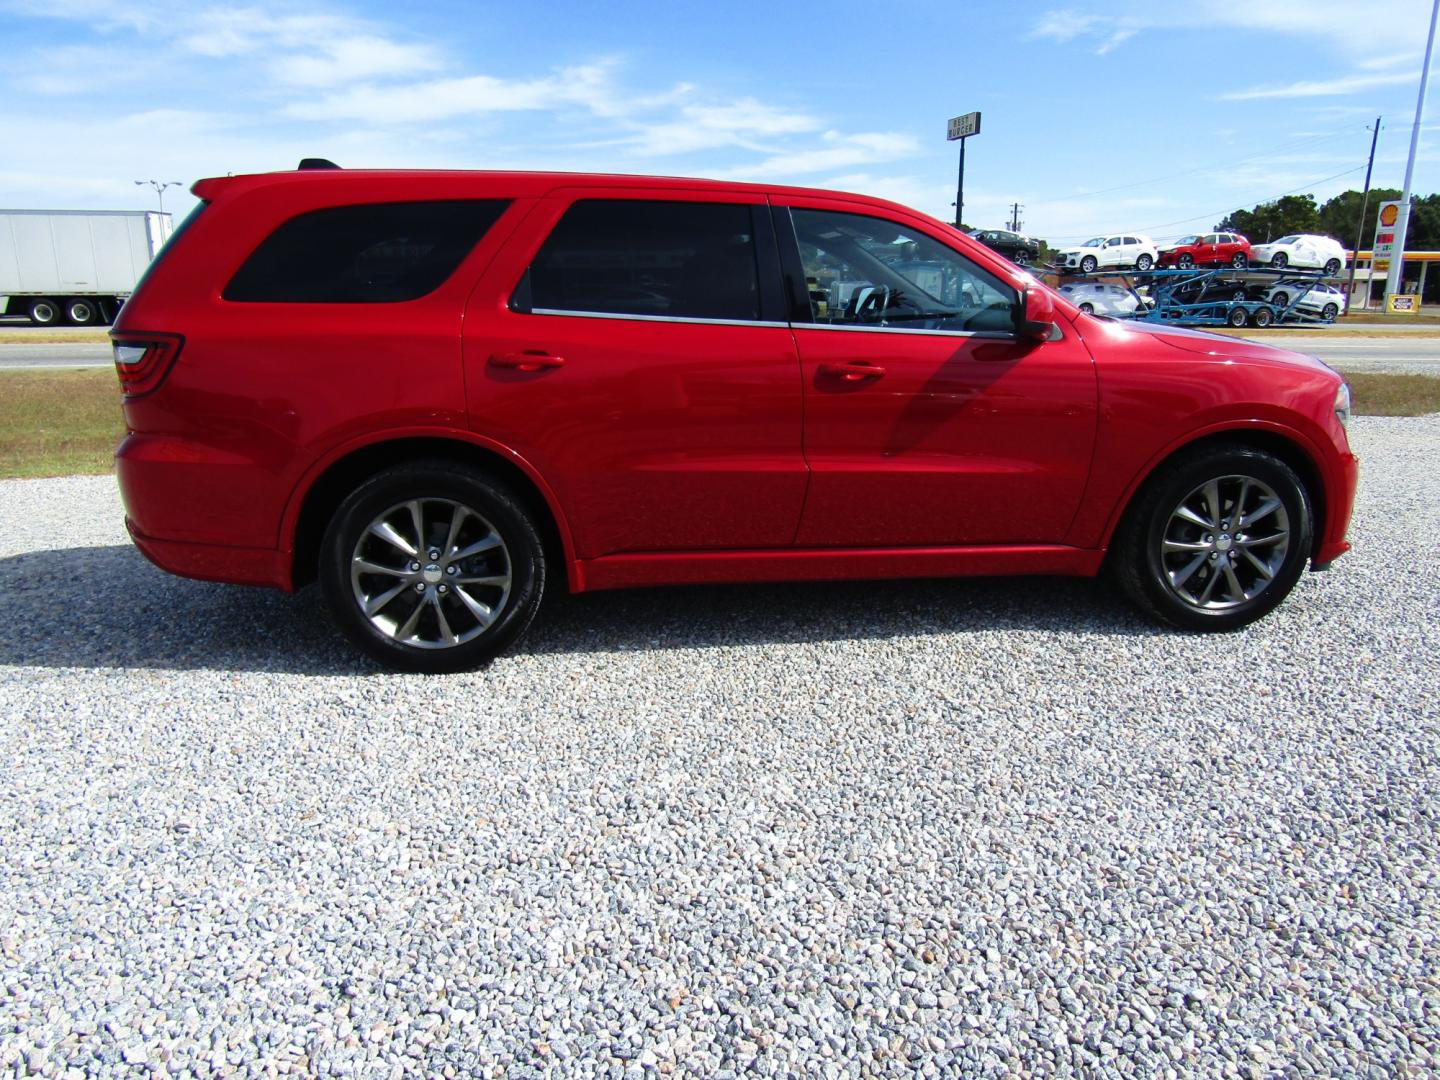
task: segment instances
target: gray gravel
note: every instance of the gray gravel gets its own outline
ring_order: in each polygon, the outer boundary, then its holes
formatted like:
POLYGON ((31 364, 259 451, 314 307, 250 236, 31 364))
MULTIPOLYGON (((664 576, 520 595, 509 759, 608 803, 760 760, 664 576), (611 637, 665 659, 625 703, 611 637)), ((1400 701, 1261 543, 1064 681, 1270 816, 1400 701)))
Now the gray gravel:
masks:
POLYGON ((354 658, 325 622, 317 599, 179 581, 152 569, 125 542, 109 478, 0 483, 0 572, 7 626, 0 648, 0 953, 0 1069, 49 1075, 609 1075, 977 1075, 1090 1072, 1142 1075, 1421 1074, 1440 1068, 1439 745, 1440 418, 1355 421, 1364 473, 1351 553, 1261 624, 1223 639, 1157 631, 1090 582, 1038 581, 883 583, 598 594, 553 604, 524 650, 477 674, 429 679, 380 674, 354 658))

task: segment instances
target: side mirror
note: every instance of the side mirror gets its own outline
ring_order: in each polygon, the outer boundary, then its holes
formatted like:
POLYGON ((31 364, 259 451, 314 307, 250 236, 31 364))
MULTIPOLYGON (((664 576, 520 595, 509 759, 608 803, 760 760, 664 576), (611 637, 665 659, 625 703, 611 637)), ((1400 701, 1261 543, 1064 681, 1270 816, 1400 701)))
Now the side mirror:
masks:
POLYGON ((1043 289, 1027 288, 1022 291, 1019 302, 1015 308, 1016 336, 1021 340, 1039 343, 1049 339, 1055 328, 1056 311, 1053 299, 1049 292, 1043 289))

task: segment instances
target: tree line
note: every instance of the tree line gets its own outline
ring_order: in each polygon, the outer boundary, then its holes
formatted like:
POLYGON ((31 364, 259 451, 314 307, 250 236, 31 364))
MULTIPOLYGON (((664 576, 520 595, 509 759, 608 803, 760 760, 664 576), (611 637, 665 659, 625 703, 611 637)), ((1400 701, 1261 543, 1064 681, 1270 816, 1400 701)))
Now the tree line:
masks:
MULTIPOLYGON (((1240 232, 1254 243, 1262 243, 1295 233, 1323 234, 1335 237, 1348 250, 1355 244, 1362 200, 1361 191, 1348 190, 1318 205, 1313 195, 1288 195, 1274 201, 1259 204, 1252 209, 1234 211, 1217 224, 1214 231, 1240 232)), ((1440 193, 1423 196, 1413 196, 1406 249, 1416 251, 1440 251, 1440 193)), ((1361 250, 1368 250, 1373 243, 1379 204, 1400 199, 1402 193, 1398 189, 1372 188, 1363 227, 1359 232, 1361 250)))

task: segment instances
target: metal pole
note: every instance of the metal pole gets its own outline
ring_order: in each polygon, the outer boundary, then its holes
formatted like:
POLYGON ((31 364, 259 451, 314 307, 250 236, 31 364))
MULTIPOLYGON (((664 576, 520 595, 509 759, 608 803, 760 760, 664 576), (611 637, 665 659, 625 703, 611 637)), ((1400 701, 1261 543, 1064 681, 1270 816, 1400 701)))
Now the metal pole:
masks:
POLYGON ((1399 291, 1410 211, 1411 188, 1421 126, 1430 65, 1433 50, 1437 20, 1440 16, 1440 0, 1435 0, 1432 11, 1413 128, 1402 196, 1396 228, 1397 248, 1396 255, 1392 260, 1387 279, 1386 293, 1388 310, 1388 298, 1399 291))
MULTIPOLYGON (((1377 116, 1375 124, 1364 186, 1362 205, 1346 288, 1347 307, 1352 306, 1354 297, 1354 284, 1360 248, 1363 241, 1365 218, 1367 212, 1373 164, 1381 118, 1377 116)), ((1369 288, 1373 280, 1373 252, 1370 276, 1367 280, 1367 304, 1362 306, 1368 307, 1369 288)))
POLYGON ((959 163, 957 186, 956 215, 955 225, 957 229, 961 227, 963 220, 963 191, 965 160, 965 154, 966 136, 959 139, 960 144, 959 163))

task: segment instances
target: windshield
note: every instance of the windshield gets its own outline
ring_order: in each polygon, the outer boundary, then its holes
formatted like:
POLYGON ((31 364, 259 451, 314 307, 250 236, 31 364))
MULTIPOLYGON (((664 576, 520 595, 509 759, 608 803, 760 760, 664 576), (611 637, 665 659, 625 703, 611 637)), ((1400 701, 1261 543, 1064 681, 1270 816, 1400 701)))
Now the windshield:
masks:
POLYGON ((1198 243, 1198 236, 1190 235, 1181 238, 1175 242, 1176 246, 1189 245, 1198 243))
POLYGON ((1097 237, 1086 241, 1080 247, 1099 247, 1104 243, 1105 237, 1097 237))
POLYGON ((1300 239, 1298 234, 1283 237, 1272 242, 1276 244, 1292 244, 1300 239))

